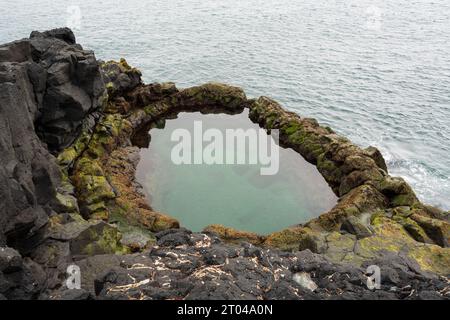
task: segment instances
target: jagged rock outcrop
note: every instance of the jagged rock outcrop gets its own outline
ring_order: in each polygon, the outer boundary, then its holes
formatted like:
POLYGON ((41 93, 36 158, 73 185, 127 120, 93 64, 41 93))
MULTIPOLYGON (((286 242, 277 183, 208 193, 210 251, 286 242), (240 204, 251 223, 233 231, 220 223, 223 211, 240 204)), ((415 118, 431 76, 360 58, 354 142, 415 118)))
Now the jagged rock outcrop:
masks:
MULTIPOLYGON (((78 204, 72 193, 73 189, 51 153, 67 146, 78 136, 82 127, 89 128, 95 123, 93 113, 105 101, 106 92, 98 62, 92 52, 83 50, 81 46, 75 43, 75 37, 70 29, 65 28, 42 32, 33 32, 29 39, 24 39, 0 46, 0 249, 6 265, 0 269, 0 294, 8 298, 18 298, 22 299, 37 298, 41 292, 49 286, 49 276, 44 270, 48 264, 61 268, 60 272, 65 272, 62 262, 71 262, 71 253, 67 241, 75 241, 83 231, 92 234, 93 223, 79 222, 79 233, 67 234, 65 239, 59 239, 49 232, 60 213, 78 212, 78 204), (14 262, 14 266, 8 265, 10 260, 14 262)), ((107 228, 106 224, 95 227, 96 232, 101 234, 107 228)), ((61 286, 61 280, 56 280, 56 286, 61 286)))
POLYGON ((270 98, 248 99, 241 88, 218 83, 212 83, 180 90, 172 83, 142 84, 140 71, 128 65, 126 60, 102 62, 96 60, 93 53, 82 49, 68 28, 33 33, 30 38, 0 46, 0 298, 95 299, 243 299, 353 299, 357 298, 414 299, 449 299, 450 249, 450 224, 447 212, 422 204, 404 179, 389 176, 382 154, 375 148, 362 149, 315 121, 287 111, 270 98), (149 145, 148 129, 153 126, 164 127, 164 121, 184 111, 239 113, 248 108, 250 119, 269 131, 279 129, 281 146, 293 148, 317 168, 339 198, 338 204, 329 211, 303 225, 293 226, 268 235, 259 235, 218 225, 207 226, 200 234, 179 227, 184 223, 155 210, 150 206, 134 176, 139 157, 138 148, 149 145), (75 263, 81 267, 83 289, 68 291, 64 284, 67 266, 75 263), (381 268, 382 286, 376 291, 367 289, 366 267, 374 263, 381 268))
POLYGON ((100 107, 106 100, 104 84, 97 61, 92 51, 83 50, 81 46, 75 42, 75 37, 69 29, 57 29, 46 32, 32 32, 29 41, 32 59, 37 64, 30 76, 34 79, 36 98, 39 103, 38 108, 39 116, 36 122, 37 131, 42 139, 52 151, 58 151, 72 143, 80 132, 82 124, 88 115, 100 107))

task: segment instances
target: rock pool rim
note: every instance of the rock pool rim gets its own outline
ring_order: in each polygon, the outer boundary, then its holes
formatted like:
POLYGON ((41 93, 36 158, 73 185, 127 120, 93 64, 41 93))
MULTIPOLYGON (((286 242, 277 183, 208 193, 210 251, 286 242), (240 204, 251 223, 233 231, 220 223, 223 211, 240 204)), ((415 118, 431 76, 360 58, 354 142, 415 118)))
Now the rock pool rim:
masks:
MULTIPOLYGON (((403 179, 389 176, 385 162, 379 150, 373 147, 362 149, 347 139, 335 133, 331 128, 320 126, 316 119, 306 118, 286 110, 274 100, 264 96, 249 100, 241 88, 220 83, 209 83, 180 90, 172 83, 142 84, 140 71, 121 58, 120 62, 110 61, 101 64, 108 92, 108 96, 102 111, 103 115, 92 133, 81 134, 81 139, 90 139, 87 144, 76 140, 74 149, 69 148, 59 155, 60 164, 71 167, 69 176, 74 183, 80 210, 85 217, 109 221, 110 215, 126 217, 129 223, 136 223, 152 233, 179 227, 181 223, 166 214, 154 211, 149 205, 135 180, 136 163, 128 167, 126 175, 111 168, 111 162, 122 161, 129 151, 123 149, 128 146, 148 146, 148 128, 157 125, 181 112, 221 113, 236 114, 248 108, 250 120, 266 130, 278 129, 280 147, 291 148, 316 167, 339 199, 335 207, 304 224, 291 227, 266 235, 259 235, 251 232, 241 231, 220 225, 207 226, 203 231, 216 233, 224 239, 232 242, 244 240, 254 244, 270 246, 288 250, 311 247, 310 233, 339 231, 348 217, 356 216, 364 228, 368 229, 366 215, 406 206, 412 213, 440 219, 447 215, 440 210, 421 204, 412 189, 403 179), (129 81, 124 88, 117 74, 128 77, 129 81), (306 239, 307 243, 299 243, 299 239, 306 239)), ((411 236, 421 242, 430 240, 413 230, 411 236)), ((446 246, 447 240, 440 239, 436 243, 446 246)))
MULTIPOLYGON (((171 95, 151 104, 143 106, 146 115, 135 129, 131 136, 131 140, 134 145, 142 147, 148 145, 148 131, 151 127, 160 126, 163 121, 174 118, 181 112, 198 112, 206 114, 216 113, 237 114, 242 113, 245 108, 249 109, 249 119, 269 131, 273 129, 280 129, 280 146, 284 148, 291 148, 316 167, 339 198, 338 204, 329 211, 303 225, 310 226, 317 225, 326 230, 333 230, 336 221, 343 220, 348 215, 357 213, 368 204, 361 198, 365 194, 370 193, 374 195, 371 205, 373 209, 381 209, 403 205, 419 205, 417 198, 409 186, 400 178, 391 178, 387 173, 387 169, 383 158, 378 150, 372 147, 363 150, 353 144, 347 139, 339 136, 330 128, 320 126, 315 119, 303 118, 296 114, 285 110, 275 101, 266 97, 261 97, 257 99, 247 99, 245 93, 240 88, 218 83, 207 83, 207 84, 184 89, 180 91, 174 87, 171 95)), ((215 225, 204 229, 217 231, 215 225)), ((174 84, 162 84, 170 87, 174 84)))
MULTIPOLYGON (((207 104, 190 105, 181 107, 175 106, 146 123, 142 124, 142 126, 136 129, 131 138, 132 143, 140 148, 147 148, 151 143, 151 137, 148 132, 153 128, 164 129, 165 121, 176 119, 180 113, 191 113, 198 112, 202 114, 222 114, 233 115, 242 114, 246 109, 249 110, 248 117, 250 121, 257 124, 262 128, 266 130, 267 134, 270 134, 270 130, 275 128, 263 124, 252 117, 251 108, 252 103, 259 101, 253 99, 247 100, 244 92, 239 87, 233 87, 219 83, 208 83, 203 85, 189 88, 181 90, 181 92, 191 90, 195 91, 204 88, 230 88, 233 90, 242 91, 237 95, 242 94, 245 100, 241 103, 228 105, 224 104, 215 106, 207 104)), ((223 233, 225 229, 230 233, 234 233, 233 228, 223 226, 215 225, 205 226, 204 231, 210 231, 223 233)), ((294 149, 289 141, 280 137, 279 147, 292 149, 302 157, 306 159, 299 149, 294 149)), ((243 230, 237 231, 251 238, 258 238, 264 239, 277 232, 263 235, 243 230)), ((323 215, 331 212, 339 205, 339 198, 338 203, 329 210, 321 214, 303 225, 306 225, 323 215)), ((339 197, 337 190, 330 185, 323 173, 318 170, 325 179, 331 188, 334 194, 339 197)), ((277 104, 281 111, 287 114, 292 114, 285 110, 277 104)), ((266 97, 261 97, 267 101, 276 102, 266 97)), ((307 161, 313 164, 318 169, 317 165, 308 160, 307 161)), ((328 134, 332 129, 326 128, 328 134)), ((231 98, 227 101, 233 101, 231 98)))

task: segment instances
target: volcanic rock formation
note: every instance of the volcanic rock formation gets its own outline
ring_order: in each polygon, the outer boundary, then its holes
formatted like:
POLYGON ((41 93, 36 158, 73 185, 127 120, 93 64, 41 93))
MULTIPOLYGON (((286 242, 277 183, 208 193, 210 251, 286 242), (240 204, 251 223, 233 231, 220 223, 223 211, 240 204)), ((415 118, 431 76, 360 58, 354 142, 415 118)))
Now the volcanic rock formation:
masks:
POLYGON ((412 299, 449 299, 450 249, 449 213, 423 204, 419 201, 411 188, 403 179, 389 176, 382 154, 375 148, 362 149, 316 121, 287 111, 270 98, 248 99, 241 88, 215 83, 180 90, 172 83, 142 84, 140 71, 128 65, 126 60, 99 62, 91 51, 83 50, 68 28, 41 32, 32 32, 29 38, 0 46, 0 299, 250 299, 348 299, 361 298, 412 299), (203 232, 195 233, 180 227, 184 223, 152 209, 135 179, 140 147, 149 145, 148 129, 153 126, 163 126, 165 121, 184 111, 239 113, 249 108, 249 118, 268 131, 279 129, 281 146, 294 149, 319 170, 340 200, 334 208, 309 222, 266 235, 260 235, 216 225, 207 226, 203 232), (73 263, 81 267, 82 289, 70 290, 65 285, 67 267, 73 263), (370 264, 381 267, 381 289, 368 289, 366 269, 370 264))

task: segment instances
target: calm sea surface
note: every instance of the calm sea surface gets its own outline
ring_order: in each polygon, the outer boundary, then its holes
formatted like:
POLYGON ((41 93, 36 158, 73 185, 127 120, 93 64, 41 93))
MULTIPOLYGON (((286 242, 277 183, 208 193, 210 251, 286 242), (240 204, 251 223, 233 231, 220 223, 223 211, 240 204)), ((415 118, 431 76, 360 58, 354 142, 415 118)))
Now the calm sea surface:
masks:
POLYGON ((362 146, 373 145, 379 147, 387 160, 391 174, 402 176, 413 185, 422 200, 450 210, 450 1, 446 0, 331 0, 325 1, 309 0, 297 1, 215 0, 153 1, 138 0, 116 1, 64 1, 0 0, 0 43, 28 36, 30 31, 70 25, 75 29, 78 42, 86 48, 94 50, 99 59, 115 59, 123 57, 143 71, 145 82, 162 81, 175 81, 180 88, 212 81, 226 82, 243 87, 250 97, 268 95, 302 116, 314 117, 362 146))

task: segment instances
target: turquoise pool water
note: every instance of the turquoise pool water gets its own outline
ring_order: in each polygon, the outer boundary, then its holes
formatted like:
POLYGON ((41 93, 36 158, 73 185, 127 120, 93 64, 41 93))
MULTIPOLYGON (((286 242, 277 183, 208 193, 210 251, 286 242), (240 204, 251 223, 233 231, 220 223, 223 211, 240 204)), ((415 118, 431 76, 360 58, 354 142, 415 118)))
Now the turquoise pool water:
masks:
MULTIPOLYGON (((279 151, 279 170, 276 175, 260 175, 261 164, 228 165, 186 164, 177 165, 172 162, 171 153, 177 142, 171 141, 172 131, 183 128, 193 133, 194 121, 202 121, 203 131, 213 127, 224 133, 226 129, 259 129, 258 125, 252 123, 248 118, 248 110, 238 115, 187 113, 180 114, 178 119, 166 121, 165 129, 150 129, 151 142, 148 148, 140 149, 141 160, 137 168, 137 179, 143 186, 150 203, 155 210, 167 213, 180 220, 183 225, 198 232, 210 224, 221 224, 239 229, 265 234, 296 224, 308 221, 333 207, 337 199, 323 178, 314 166, 308 163, 299 155, 291 149, 284 149, 276 146, 279 151)), ((256 147, 247 152, 257 152, 256 147)), ((229 151, 226 147, 224 153, 229 151)))

